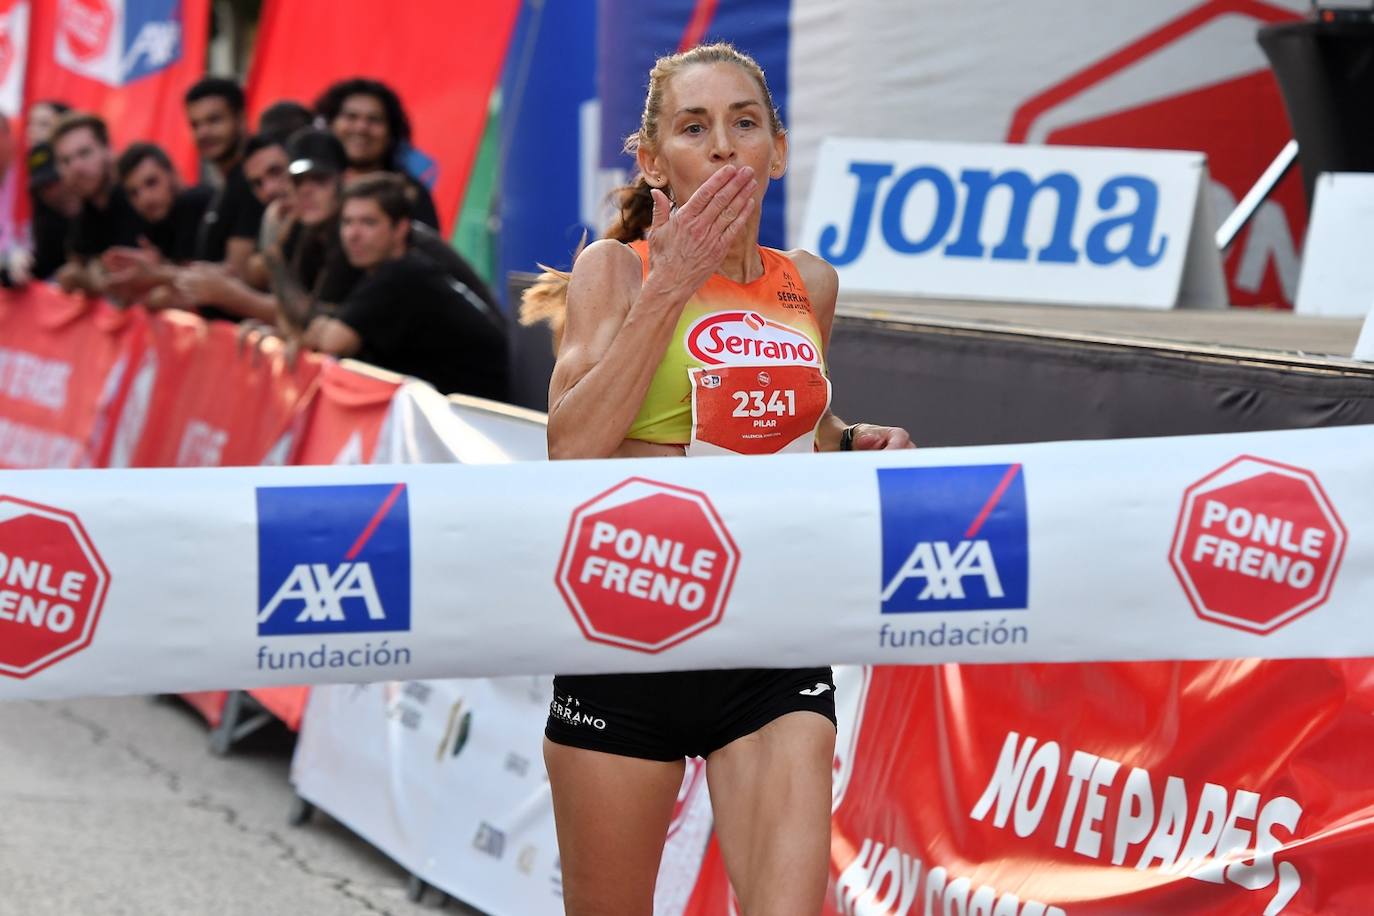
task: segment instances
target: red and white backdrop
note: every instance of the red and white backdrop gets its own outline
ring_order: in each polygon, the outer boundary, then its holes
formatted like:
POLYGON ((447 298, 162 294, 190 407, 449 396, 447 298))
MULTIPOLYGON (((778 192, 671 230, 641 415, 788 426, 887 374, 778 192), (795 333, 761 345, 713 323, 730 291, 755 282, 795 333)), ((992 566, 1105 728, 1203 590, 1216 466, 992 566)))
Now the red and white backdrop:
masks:
MULTIPOLYGON (((1310 7, 1306 0, 1040 0, 1034 3, 1007 3, 996 0, 923 0, 898 13, 880 0, 790 0, 781 20, 791 25, 785 63, 786 111, 793 145, 787 184, 787 239, 798 239, 818 145, 827 136, 990 142, 1014 142, 1195 150, 1208 154, 1215 218, 1222 219, 1291 137, 1280 94, 1255 37, 1259 26, 1298 18, 1310 7)), ((1234 244, 1225 262, 1232 303, 1292 307, 1307 216, 1301 183, 1294 169, 1234 244)), ((729 38, 730 19, 722 12, 704 34, 729 38)), ((779 62, 768 74, 775 83, 785 70, 779 62)), ((767 57, 769 40, 752 36, 767 57)))

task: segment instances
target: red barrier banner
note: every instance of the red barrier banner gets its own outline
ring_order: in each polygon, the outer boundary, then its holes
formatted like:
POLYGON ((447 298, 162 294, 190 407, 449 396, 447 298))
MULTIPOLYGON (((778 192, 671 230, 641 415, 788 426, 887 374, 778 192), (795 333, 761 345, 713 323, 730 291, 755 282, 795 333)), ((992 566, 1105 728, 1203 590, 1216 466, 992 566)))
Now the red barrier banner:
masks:
POLYGON ((396 90, 407 109, 412 126, 414 145, 437 164, 437 173, 417 177, 434 180, 432 192, 445 236, 450 228, 464 192, 486 120, 489 99, 500 73, 519 6, 511 0, 482 3, 451 3, 440 0, 400 3, 377 3, 370 0, 267 0, 263 6, 249 81, 249 108, 253 115, 279 99, 295 99, 309 106, 328 85, 343 78, 363 76, 381 80, 396 90))
POLYGON ((329 360, 320 373, 318 391, 308 410, 302 414, 295 447, 287 463, 294 465, 337 464, 364 464, 370 462, 391 407, 392 400, 403 383, 402 377, 359 372, 329 360))
POLYGON ((1374 888, 1365 863, 1374 844, 1374 789, 1367 780, 1374 758, 1374 665, 1364 661, 1251 661, 1227 662, 877 668, 866 696, 851 780, 834 816, 829 913, 1102 914, 1135 913, 1300 914, 1364 912, 1374 888))
POLYGON ((183 107, 184 92, 204 74, 209 27, 209 0, 32 0, 26 79, 24 89, 25 107, 41 99, 60 99, 78 109, 101 115, 109 126, 113 146, 118 149, 136 140, 155 142, 168 151, 186 181, 196 181, 196 155, 183 107))
POLYGON ((151 326, 151 342, 139 373, 155 372, 157 382, 138 391, 145 398, 136 408, 131 402, 122 417, 110 466, 156 467, 243 466, 267 463, 271 450, 287 435, 304 399, 311 395, 323 360, 307 352, 290 361, 280 340, 259 341, 256 336, 241 340, 238 327, 224 322, 207 323, 191 313, 174 311, 160 314, 151 326))
POLYGON ((118 414, 127 391, 130 367, 137 363, 145 344, 147 315, 140 309, 121 311, 100 300, 66 294, 46 284, 32 284, 24 290, 7 292, 0 300, 0 468, 74 468, 100 465, 109 439, 110 424, 118 414))

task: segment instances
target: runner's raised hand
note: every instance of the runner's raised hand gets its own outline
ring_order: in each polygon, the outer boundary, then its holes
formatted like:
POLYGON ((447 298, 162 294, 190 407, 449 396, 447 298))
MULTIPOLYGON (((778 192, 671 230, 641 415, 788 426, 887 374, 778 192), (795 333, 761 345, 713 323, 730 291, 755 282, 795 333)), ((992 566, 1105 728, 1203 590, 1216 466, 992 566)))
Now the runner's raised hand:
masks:
POLYGON ((657 188, 651 191, 654 202, 653 219, 649 233, 650 272, 669 284, 683 287, 692 293, 715 272, 739 234, 748 223, 755 205, 754 194, 758 186, 751 167, 725 166, 717 171, 701 185, 684 206, 674 211, 666 194, 657 188))

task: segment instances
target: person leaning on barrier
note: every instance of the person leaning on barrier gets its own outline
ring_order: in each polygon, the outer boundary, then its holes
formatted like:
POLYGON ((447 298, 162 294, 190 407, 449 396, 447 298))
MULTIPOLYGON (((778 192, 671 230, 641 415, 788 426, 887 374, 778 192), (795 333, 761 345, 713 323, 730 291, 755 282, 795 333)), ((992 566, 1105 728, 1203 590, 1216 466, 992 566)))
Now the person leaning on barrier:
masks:
POLYGON ((105 270, 107 293, 124 302, 144 301, 154 307, 172 304, 177 265, 186 263, 194 254, 196 233, 212 195, 209 189, 199 186, 184 190, 167 153, 154 143, 136 143, 129 146, 116 160, 116 173, 129 203, 141 220, 138 246, 133 248, 118 246, 107 250, 100 259, 105 270))
POLYGON ((291 208, 292 188, 287 169, 289 162, 285 141, 281 135, 260 133, 249 139, 245 147, 242 165, 243 174, 253 195, 265 209, 258 240, 260 250, 251 255, 245 268, 246 278, 236 277, 221 265, 201 262, 193 263, 178 273, 176 287, 186 301, 212 306, 235 317, 272 325, 277 321, 278 303, 270 288, 270 278, 262 251, 275 242, 281 223, 291 208))
POLYGON ((423 254, 412 250, 410 200, 402 178, 383 173, 356 179, 344 189, 340 226, 342 246, 351 265, 363 275, 334 315, 313 315, 304 332, 306 346, 338 356, 355 356, 380 367, 425 380, 444 393, 462 393, 498 400, 509 398, 507 344, 504 323, 492 304, 423 254))
POLYGON ((105 276, 98 257, 115 246, 137 247, 142 224, 116 178, 106 125, 98 116, 80 112, 70 112, 63 116, 54 132, 53 145, 59 174, 62 180, 81 201, 81 208, 73 220, 67 242, 68 258, 56 274, 56 281, 67 291, 79 290, 95 294, 105 294, 105 276))
MULTIPOLYGON (((758 64, 728 45, 717 43, 659 59, 652 69, 640 127, 625 143, 639 165, 635 183, 620 192, 621 218, 609 234, 576 257, 570 279, 549 273, 540 289, 546 307, 561 283, 567 314, 549 392, 548 452, 553 459, 636 457, 911 447, 904 429, 842 422, 831 413, 825 360, 839 287, 835 268, 806 251, 781 252, 759 246, 759 207, 770 180, 780 178, 787 165, 787 137, 758 64), (703 358, 690 332, 709 323, 736 344, 703 358), (765 324, 791 343, 780 345, 760 333, 765 324)), ((555 676, 544 745, 560 851, 564 905, 570 916, 651 914, 661 853, 688 756, 704 756, 719 845, 743 914, 814 916, 821 911, 830 860, 831 782, 835 732, 834 682, 829 668, 686 671, 652 674, 555 676)), ((803 544, 797 544, 799 563, 816 563, 803 544)))
MULTIPOLYGON (((252 192, 243 173, 244 149, 248 138, 245 95, 236 81, 222 77, 204 77, 185 93, 185 110, 201 161, 202 172, 214 193, 196 237, 195 261, 221 265, 234 278, 246 280, 248 262, 255 249, 263 208, 252 192)), ((210 305, 204 312, 207 317, 234 319, 239 317, 210 305)))
POLYGON ((263 249, 263 261, 271 279, 272 290, 278 302, 278 327, 285 336, 299 337, 315 313, 331 314, 360 278, 361 273, 348 262, 339 237, 339 216, 346 156, 338 139, 322 128, 305 128, 292 135, 286 143, 287 169, 291 186, 290 213, 280 223, 277 238, 263 249))

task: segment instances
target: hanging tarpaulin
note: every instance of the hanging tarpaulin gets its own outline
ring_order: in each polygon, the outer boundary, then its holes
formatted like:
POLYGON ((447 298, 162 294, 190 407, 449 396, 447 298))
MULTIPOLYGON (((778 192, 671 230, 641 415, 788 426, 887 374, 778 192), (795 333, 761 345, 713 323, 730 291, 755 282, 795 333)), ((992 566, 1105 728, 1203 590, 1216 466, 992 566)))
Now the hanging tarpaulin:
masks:
POLYGON ((416 0, 404 3, 378 3, 373 0, 268 0, 264 4, 249 81, 250 112, 255 114, 275 101, 292 98, 309 106, 328 85, 343 78, 368 77, 384 81, 400 95, 411 122, 414 146, 437 166, 433 173, 414 176, 429 184, 445 231, 451 228, 464 192, 486 120, 489 98, 500 74, 518 8, 516 0, 454 3, 449 0, 416 0))

